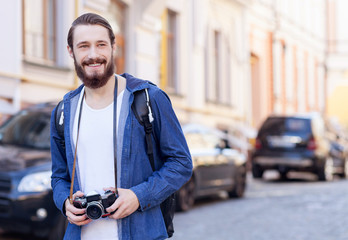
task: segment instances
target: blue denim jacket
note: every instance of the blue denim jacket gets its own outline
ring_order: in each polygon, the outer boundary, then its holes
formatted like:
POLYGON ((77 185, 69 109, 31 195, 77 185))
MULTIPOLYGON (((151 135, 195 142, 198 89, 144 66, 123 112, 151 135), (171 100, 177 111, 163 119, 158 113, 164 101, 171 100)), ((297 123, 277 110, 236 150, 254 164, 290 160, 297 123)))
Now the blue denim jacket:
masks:
MULTIPOLYGON (((121 188, 131 189, 137 195, 140 205, 140 209, 127 217, 119 220, 119 238, 123 240, 134 239, 150 240, 167 238, 165 226, 160 208, 160 203, 184 184, 190 177, 192 173, 192 160, 184 136, 177 118, 173 110, 168 96, 160 89, 146 81, 138 79, 128 74, 122 74, 127 80, 126 88, 130 91, 129 108, 129 113, 125 123, 121 164, 121 188), (157 171, 153 172, 147 155, 144 128, 139 123, 131 110, 131 106, 134 97, 133 93, 148 87, 154 118, 153 126, 156 142, 153 138, 155 166, 157 171)), ((73 122, 76 111, 78 99, 83 86, 80 87, 64 96, 64 128, 66 153, 59 143, 59 137, 55 126, 54 109, 51 118, 51 144, 52 166, 52 180, 53 196, 56 206, 63 212, 64 202, 69 195, 71 178, 73 165, 74 151, 71 137, 73 122)), ((81 227, 69 223, 64 239, 75 240, 80 239, 81 227)), ((74 191, 80 190, 77 174, 75 174, 74 191)))

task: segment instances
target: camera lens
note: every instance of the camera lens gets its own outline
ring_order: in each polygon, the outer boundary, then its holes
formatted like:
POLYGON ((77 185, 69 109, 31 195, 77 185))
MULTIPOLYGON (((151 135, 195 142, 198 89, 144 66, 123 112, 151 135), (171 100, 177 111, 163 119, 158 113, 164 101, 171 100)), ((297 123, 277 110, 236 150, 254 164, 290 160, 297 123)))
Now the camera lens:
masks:
POLYGON ((92 202, 90 203, 89 203, 86 209, 86 213, 89 218, 94 220, 98 219, 102 216, 104 207, 98 202, 92 202))

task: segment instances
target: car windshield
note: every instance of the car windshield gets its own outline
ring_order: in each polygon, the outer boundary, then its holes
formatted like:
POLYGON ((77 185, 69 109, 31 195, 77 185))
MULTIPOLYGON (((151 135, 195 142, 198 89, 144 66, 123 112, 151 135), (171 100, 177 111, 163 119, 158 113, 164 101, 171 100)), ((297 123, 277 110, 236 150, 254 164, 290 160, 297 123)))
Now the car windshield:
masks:
POLYGON ((0 128, 0 140, 1 144, 7 144, 25 147, 41 149, 49 149, 50 145, 50 115, 47 113, 23 110, 14 116, 8 121, 3 124, 0 128))
POLYGON ((310 123, 309 119, 295 118, 269 118, 264 124, 261 130, 261 132, 273 133, 292 132, 310 132, 311 130, 310 123))

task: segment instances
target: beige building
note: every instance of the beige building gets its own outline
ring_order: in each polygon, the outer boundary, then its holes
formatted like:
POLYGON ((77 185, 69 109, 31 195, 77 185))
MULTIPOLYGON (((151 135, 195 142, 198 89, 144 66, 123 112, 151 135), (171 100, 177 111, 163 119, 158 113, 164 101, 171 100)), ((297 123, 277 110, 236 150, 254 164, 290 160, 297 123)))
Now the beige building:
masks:
POLYGON ((249 9, 249 18, 250 29, 249 33, 251 62, 252 102, 252 125, 257 127, 270 114, 288 114, 300 112, 324 112, 326 95, 326 61, 326 0, 254 0, 249 9))
POLYGON ((45 101, 58 101, 67 92, 80 84, 74 73, 73 62, 66 51, 66 35, 72 21, 79 15, 86 12, 96 12, 106 17, 111 23, 117 37, 117 52, 115 59, 118 73, 127 72, 139 77, 152 81, 168 93, 181 122, 201 123, 233 132, 241 137, 252 137, 255 133, 252 128, 257 128, 269 114, 285 114, 314 111, 333 114, 331 105, 337 106, 338 95, 335 82, 344 83, 347 78, 345 59, 341 53, 346 49, 344 38, 344 25, 337 24, 339 16, 344 16, 341 5, 345 0, 80 0, 14 0, 1 5, 0 13, 0 29, 7 35, 1 39, 0 50, 5 57, 1 58, 0 71, 0 116, 4 117, 27 105, 45 101), (335 12, 330 11, 328 6, 336 6, 335 12), (330 45, 327 44, 327 32, 330 37, 330 45), (330 28, 325 27, 329 18, 330 28), (328 94, 330 104, 325 103, 328 94))
POLYGON ((170 95, 173 105, 182 123, 192 122, 215 126, 227 130, 246 125, 251 121, 250 106, 250 86, 247 14, 247 8, 251 1, 231 0, 80 0, 14 0, 4 4, 0 11, 1 29, 7 34, 1 45, 1 51, 6 58, 2 58, 0 66, 0 114, 5 115, 10 114, 27 105, 45 101, 58 101, 66 92, 81 84, 74 74, 73 63, 66 50, 66 35, 72 21, 79 15, 86 12, 96 12, 107 18, 112 25, 117 37, 117 53, 115 59, 118 73, 127 72, 144 79, 151 80, 170 95))

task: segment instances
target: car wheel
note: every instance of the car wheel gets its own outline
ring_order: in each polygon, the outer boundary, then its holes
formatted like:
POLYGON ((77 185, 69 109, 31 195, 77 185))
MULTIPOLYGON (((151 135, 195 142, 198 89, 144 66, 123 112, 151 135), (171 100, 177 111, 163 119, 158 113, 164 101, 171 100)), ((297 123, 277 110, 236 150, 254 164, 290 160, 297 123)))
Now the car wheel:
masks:
POLYGON ((190 209, 193 205, 195 200, 194 197, 195 185, 194 178, 191 178, 188 182, 183 185, 178 191, 176 195, 176 207, 177 211, 186 211, 190 209))
POLYGON ((264 170, 259 167, 261 166, 259 166, 255 164, 255 166, 253 163, 252 168, 252 172, 253 178, 257 179, 262 178, 264 171, 264 170))
POLYGON ((321 169, 319 169, 318 176, 319 181, 329 181, 333 180, 334 172, 334 166, 333 159, 330 157, 328 157, 325 161, 325 162, 321 169))
POLYGON ((239 198, 243 197, 245 191, 246 185, 246 170, 245 166, 240 166, 237 171, 236 175, 234 178, 235 185, 234 186, 232 190, 228 192, 229 197, 232 198, 239 198))
POLYGON ((48 237, 48 240, 63 240, 64 236, 68 223, 67 219, 63 216, 59 216, 56 224, 51 231, 48 237))

